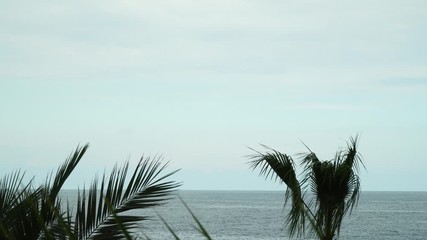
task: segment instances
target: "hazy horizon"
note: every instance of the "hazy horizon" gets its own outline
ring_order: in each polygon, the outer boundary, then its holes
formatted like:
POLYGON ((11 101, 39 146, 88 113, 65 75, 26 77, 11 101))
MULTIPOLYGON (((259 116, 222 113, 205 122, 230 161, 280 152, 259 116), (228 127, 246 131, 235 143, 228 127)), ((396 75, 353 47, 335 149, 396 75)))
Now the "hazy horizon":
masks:
POLYGON ((169 170, 183 169, 170 178, 183 183, 183 189, 283 190, 285 186, 258 176, 258 172, 250 170, 248 155, 253 153, 248 147, 262 151, 262 143, 292 156, 298 164, 297 154, 306 150, 301 140, 323 160, 332 159, 351 137, 360 134, 359 149, 367 169, 360 169, 362 191, 427 191, 426 179, 427 157, 423 152, 427 139, 427 2, 419 0, 341 1, 240 0, 232 1, 214 0, 152 1, 84 1, 60 2, 48 0, 40 2, 22 0, 0 2, 0 177, 19 168, 41 183, 48 174, 56 169, 79 144, 90 143, 90 148, 64 188, 80 188, 89 185, 94 177, 129 159, 133 167, 141 156, 163 155, 165 161, 170 161, 169 170))

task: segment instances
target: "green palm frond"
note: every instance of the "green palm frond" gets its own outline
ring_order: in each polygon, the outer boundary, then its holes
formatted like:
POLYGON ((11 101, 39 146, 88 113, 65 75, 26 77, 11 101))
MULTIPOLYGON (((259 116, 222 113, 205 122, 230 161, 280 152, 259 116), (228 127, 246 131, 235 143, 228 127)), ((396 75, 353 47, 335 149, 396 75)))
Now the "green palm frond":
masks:
POLYGON ((73 232, 73 225, 72 216, 69 205, 67 202, 67 207, 65 211, 63 211, 60 205, 57 205, 57 208, 54 209, 54 219, 41 234, 42 235, 36 239, 50 239, 54 240, 60 239, 77 240, 74 235, 73 232))
POLYGON ((75 223, 75 233, 78 239, 122 239, 126 236, 120 226, 130 232, 135 229, 140 221, 147 219, 147 216, 129 214, 129 210, 143 209, 160 205, 171 198, 171 194, 181 184, 171 181, 163 181, 168 177, 177 171, 174 171, 164 175, 160 175, 168 164, 162 164, 159 158, 152 159, 142 157, 129 181, 127 181, 128 163, 125 163, 122 168, 115 167, 112 171, 108 179, 104 176, 101 180, 100 187, 98 190, 98 180, 94 181, 87 194, 84 189, 82 193, 79 193, 75 223), (119 227, 117 220, 121 223, 119 227))
POLYGON ((121 168, 115 167, 109 178, 103 177, 98 188, 98 180, 94 181, 87 193, 79 191, 75 216, 68 205, 64 208, 58 194, 67 179, 81 160, 88 147, 87 143, 82 147, 78 147, 58 169, 55 175, 50 175, 44 184, 36 188, 32 188, 32 180, 27 184, 23 184, 24 174, 19 171, 6 176, 0 180, 0 239, 18 240, 23 239, 66 239, 70 240, 87 239, 135 239, 137 235, 133 235, 130 230, 134 230, 138 222, 148 217, 128 213, 129 210, 148 208, 162 204, 171 197, 171 193, 181 184, 164 180, 177 171, 161 175, 167 164, 162 164, 159 158, 151 159, 141 159, 131 177, 127 180, 128 162, 121 168))
POLYGON ((171 233, 175 240, 180 240, 179 236, 178 236, 172 228, 162 216, 158 213, 157 214, 158 216, 162 222, 166 227, 170 233, 171 233))
POLYGON ((258 153, 252 157, 251 168, 260 168, 260 174, 283 182, 287 185, 285 203, 288 199, 292 199, 292 207, 287 217, 286 222, 289 226, 291 236, 303 234, 306 227, 304 221, 306 217, 310 223, 310 230, 314 233, 321 239, 329 240, 339 235, 342 221, 344 216, 356 206, 359 198, 360 190, 360 182, 358 174, 359 169, 359 165, 364 166, 360 155, 357 150, 358 135, 347 143, 347 149, 343 150, 337 152, 334 159, 329 161, 320 161, 314 152, 303 143, 309 152, 302 155, 303 177, 300 182, 296 177, 293 160, 287 155, 268 147, 269 153, 258 153), (304 196, 301 189, 308 190, 314 195, 308 203, 304 200, 304 196))
MULTIPOLYGON (((78 164, 89 147, 89 144, 86 144, 82 147, 78 146, 74 151, 57 170, 52 182, 52 173, 46 181, 46 184, 42 188, 42 195, 39 199, 39 211, 42 224, 40 225, 39 234, 43 236, 46 239, 53 239, 58 238, 59 230, 58 230, 60 225, 64 226, 69 226, 68 218, 64 216, 68 213, 63 211, 61 205, 61 201, 58 197, 58 194, 65 182, 78 164)), ((64 228, 64 232, 70 232, 72 229, 64 228)))
POLYGON ((31 187, 32 180, 24 186, 23 181, 25 174, 18 171, 10 173, 0 180, 0 239, 16 239, 30 234, 30 230, 36 222, 34 220, 33 201, 37 201, 40 192, 39 190, 32 192, 31 187))
POLYGON ((82 147, 78 146, 74 152, 74 153, 70 155, 62 165, 58 168, 56 173, 52 184, 50 184, 50 180, 49 180, 47 185, 49 186, 49 196, 53 202, 55 200, 64 183, 73 171, 78 164, 89 147, 89 144, 86 144, 82 147))
MULTIPOLYGON (((352 210, 357 203, 360 191, 360 185, 359 178, 357 174, 358 170, 357 167, 359 163, 362 164, 361 159, 356 149, 357 143, 357 137, 351 138, 345 151, 338 151, 335 156, 334 160, 328 161, 317 161, 319 160, 306 161, 307 157, 303 161, 305 168, 306 181, 310 187, 311 191, 315 197, 314 201, 317 222, 315 227, 321 230, 325 238, 328 239, 336 235, 339 235, 342 221, 347 212, 352 210)), ((310 153, 306 156, 314 154, 310 153)))
POLYGON ((276 150, 266 147, 266 148, 272 152, 267 153, 263 153, 256 151, 258 153, 249 157, 253 159, 250 163, 252 169, 260 168, 260 175, 263 175, 267 178, 274 178, 286 184, 287 188, 285 194, 285 204, 291 199, 291 209, 286 220, 286 224, 289 226, 290 234, 300 236, 304 234, 305 224, 306 218, 312 218, 310 211, 303 200, 300 183, 297 178, 294 166, 294 162, 290 156, 281 153, 276 150))
POLYGON ((197 217, 196 216, 190 208, 185 202, 182 198, 179 198, 187 210, 191 215, 193 219, 196 223, 197 224, 196 228, 198 232, 208 240, 212 240, 212 239, 208 232, 197 217))
POLYGON ((83 155, 89 145, 82 147, 78 147, 74 152, 59 169, 52 184, 49 178, 46 184, 37 188, 32 188, 32 179, 25 186, 23 182, 24 175, 19 172, 8 175, 1 181, 0 198, 1 205, 0 230, 3 236, 8 239, 37 239, 41 237, 44 239, 53 239, 54 235, 50 232, 55 230, 59 219, 56 218, 62 214, 57 215, 60 208, 60 202, 57 196, 60 189, 83 155))
POLYGON ((349 168, 353 169, 354 172, 358 173, 360 168, 360 164, 366 171, 366 168, 363 162, 362 157, 357 151, 358 141, 359 138, 357 134, 355 138, 350 138, 350 140, 347 144, 347 148, 346 152, 343 153, 341 157, 343 158, 343 164, 347 165, 349 168))
MULTIPOLYGON (((208 240, 212 240, 212 237, 211 237, 206 229, 201 222, 193 212, 190 208, 180 196, 178 196, 184 206, 190 214, 195 222, 196 222, 195 228, 204 238, 208 240)), ((157 213, 158 216, 163 223, 171 234, 172 234, 175 240, 180 240, 179 236, 176 233, 163 217, 159 214, 157 213)))
POLYGON ((3 177, 0 181, 0 219, 3 219, 4 214, 10 211, 23 195, 26 190, 31 185, 29 184, 23 187, 23 179, 26 174, 19 172, 21 171, 17 171, 3 177))

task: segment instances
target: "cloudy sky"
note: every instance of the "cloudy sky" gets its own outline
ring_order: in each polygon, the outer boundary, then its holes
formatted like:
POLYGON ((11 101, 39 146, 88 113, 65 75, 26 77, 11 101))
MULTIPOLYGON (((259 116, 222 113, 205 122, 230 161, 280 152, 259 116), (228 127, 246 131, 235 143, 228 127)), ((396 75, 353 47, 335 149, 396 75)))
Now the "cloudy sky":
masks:
POLYGON ((247 147, 261 148, 259 144, 264 144, 291 155, 305 151, 302 141, 326 161, 333 158, 336 150, 345 145, 350 136, 360 135, 359 148, 368 170, 361 173, 363 190, 427 191, 426 179, 427 161, 425 152, 427 140, 427 2, 423 0, 333 1, 309 0, 252 0, 60 1, 1 1, 0 6, 0 175, 21 169, 41 182, 46 174, 58 167, 78 144, 91 143, 90 149, 65 187, 72 188, 87 186, 96 175, 128 160, 134 165, 142 155, 151 156, 162 154, 170 163, 170 169, 182 169, 173 179, 184 182, 183 189, 274 190, 284 189, 281 185, 265 180, 249 168, 247 155, 253 153, 247 147))

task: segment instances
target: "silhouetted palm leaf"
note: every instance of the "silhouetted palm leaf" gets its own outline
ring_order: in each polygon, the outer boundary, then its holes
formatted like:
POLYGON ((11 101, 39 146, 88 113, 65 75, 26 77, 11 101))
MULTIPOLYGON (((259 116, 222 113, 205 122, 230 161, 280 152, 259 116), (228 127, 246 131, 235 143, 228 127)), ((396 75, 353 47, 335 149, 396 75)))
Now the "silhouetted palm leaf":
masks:
POLYGON ((40 191, 39 190, 32 192, 30 189, 32 181, 25 185, 23 184, 24 174, 18 171, 4 177, 0 182, 0 239, 18 239, 20 235, 23 237, 30 234, 30 230, 35 223, 34 220, 33 201, 36 201, 40 195, 40 191))
POLYGON ((100 188, 98 188, 98 180, 94 181, 87 194, 84 190, 79 194, 75 222, 75 233, 78 239, 123 239, 125 236, 122 227, 131 232, 138 227, 137 223, 148 218, 147 216, 137 215, 127 212, 131 210, 143 209, 160 205, 170 198, 172 192, 180 185, 172 181, 162 181, 177 171, 175 171, 162 176, 160 174, 165 168, 167 164, 162 164, 158 158, 153 160, 141 158, 141 159, 129 181, 127 183, 128 162, 121 168, 115 167, 107 180, 105 176, 101 179, 100 188), (116 223, 120 221, 120 226, 116 223))
POLYGON ((212 240, 212 239, 208 232, 202 224, 198 219, 195 214, 194 214, 186 203, 180 198, 181 201, 187 210, 191 215, 193 219, 196 223, 197 224, 196 228, 202 236, 203 236, 208 240, 212 240))
POLYGON ((285 205, 291 198, 291 208, 286 221, 289 226, 290 234, 299 236, 303 234, 305 226, 305 222, 306 218, 313 218, 307 212, 308 208, 306 208, 304 203, 300 184, 296 177, 296 173, 294 167, 294 162, 290 156, 281 153, 273 149, 263 146, 272 152, 266 153, 257 152, 257 154, 250 157, 250 158, 254 159, 250 162, 253 169, 260 168, 260 175, 265 175, 266 178, 270 177, 271 178, 275 177, 276 180, 279 180, 287 185, 287 188, 285 194, 285 205))
MULTIPOLYGON (((205 227, 204 227, 200 221, 189 207, 181 197, 177 197, 180 199, 184 206, 190 214, 195 222, 196 222, 195 228, 204 238, 208 240, 212 240, 212 239, 205 227)), ((173 236, 175 240, 180 240, 179 236, 178 236, 172 228, 163 217, 158 214, 157 214, 160 219, 166 227, 168 230, 173 236)))
POLYGON ((160 219, 166 227, 170 233, 171 233, 175 240, 180 240, 179 236, 178 236, 172 228, 163 217, 162 218, 160 214, 157 214, 160 219))
POLYGON ((18 171, 0 179, 0 239, 24 240, 31 239, 131 239, 135 237, 129 232, 135 228, 138 221, 146 219, 146 216, 128 214, 130 210, 147 208, 162 204, 171 197, 171 192, 180 185, 172 181, 163 181, 177 171, 164 175, 160 175, 166 166, 157 158, 153 160, 141 158, 131 178, 126 182, 128 162, 121 168, 115 167, 108 179, 104 176, 101 181, 100 189, 98 189, 98 181, 94 181, 88 193, 79 191, 76 213, 74 217, 68 205, 64 208, 58 195, 63 185, 80 161, 89 146, 85 145, 76 149, 58 169, 55 175, 47 178, 46 183, 36 189, 31 186, 32 180, 27 185, 23 184, 24 175, 18 171))
POLYGON ((72 230, 69 225, 70 215, 62 210, 61 201, 58 197, 58 194, 65 182, 78 164, 90 145, 86 144, 82 147, 78 146, 75 150, 57 170, 52 183, 52 173, 46 181, 45 185, 42 189, 42 196, 40 199, 40 213, 43 223, 41 230, 41 234, 44 238, 58 239, 58 234, 63 234, 59 230, 61 225, 66 233, 72 230))
POLYGON ((311 229, 320 239, 330 240, 339 235, 342 221, 347 212, 351 211, 357 203, 360 192, 360 180, 357 174, 359 170, 358 166, 363 163, 359 154, 356 149, 357 147, 358 136, 351 138, 346 150, 337 152, 334 159, 330 161, 320 161, 315 154, 307 147, 309 153, 302 155, 302 163, 304 167, 302 180, 298 181, 295 174, 294 163, 290 157, 273 149, 269 149, 271 153, 258 153, 251 158, 255 159, 251 163, 252 168, 261 168, 260 173, 268 177, 273 175, 287 185, 286 196, 286 200, 292 199, 292 207, 285 222, 289 225, 291 236, 303 234, 306 227, 304 221, 305 217, 309 220, 311 229), (307 203, 304 197, 301 193, 301 186, 305 186, 313 194, 314 198, 307 203))
POLYGON ((0 228, 2 236, 7 236, 7 239, 38 239, 41 237, 45 239, 53 239, 52 231, 54 232, 58 223, 64 219, 56 219, 64 214, 60 213, 60 202, 57 196, 59 191, 70 174, 78 163, 89 145, 82 147, 78 147, 74 152, 58 170, 52 183, 50 177, 46 182, 46 184, 35 189, 31 186, 32 181, 25 185, 22 183, 24 175, 18 172, 10 175, 1 181, 0 196, 2 202, 2 216, 0 219, 0 228))

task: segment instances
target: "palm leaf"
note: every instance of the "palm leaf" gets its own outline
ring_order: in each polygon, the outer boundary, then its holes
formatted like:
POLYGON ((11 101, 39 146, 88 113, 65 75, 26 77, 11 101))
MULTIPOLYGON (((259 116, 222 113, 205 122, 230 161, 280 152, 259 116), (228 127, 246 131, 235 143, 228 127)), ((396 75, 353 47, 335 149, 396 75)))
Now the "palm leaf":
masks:
POLYGON ((285 202, 290 199, 292 200, 292 207, 287 217, 286 222, 289 226, 291 236, 304 233, 305 227, 304 218, 309 219, 311 230, 321 239, 331 239, 339 234, 343 217, 355 207, 359 198, 360 188, 360 182, 358 172, 360 164, 364 167, 360 154, 356 151, 357 147, 358 135, 354 138, 350 138, 345 151, 338 151, 333 160, 327 161, 320 161, 314 152, 303 143, 309 152, 302 154, 303 178, 300 182, 296 179, 293 160, 287 155, 270 148, 268 153, 258 153, 252 157, 251 166, 253 169, 260 168, 260 174, 283 182, 287 185, 287 189, 285 193, 285 202), (304 201, 301 188, 305 190, 309 190, 314 195, 308 203, 304 201))
POLYGON ((25 174, 18 171, 11 173, 0 180, 0 237, 3 239, 18 239, 23 237, 32 235, 33 226, 36 225, 33 208, 33 203, 37 201, 39 195, 40 197, 40 189, 32 190, 31 187, 32 180, 30 180, 28 184, 24 185, 23 181, 25 174))
POLYGON ((175 240, 180 240, 179 236, 178 236, 172 228, 162 216, 161 218, 161 215, 157 213, 158 216, 162 222, 166 227, 168 230, 173 236, 175 240))
POLYGON ((357 138, 351 138, 345 151, 340 150, 336 154, 334 159, 330 161, 320 161, 313 157, 313 153, 308 153, 304 159, 306 180, 315 198, 314 201, 316 216, 316 223, 314 227, 321 231, 324 238, 328 239, 336 235, 339 236, 342 221, 347 212, 352 210, 357 203, 360 191, 360 183, 357 174, 357 167, 359 163, 363 164, 359 155, 356 149, 357 143, 357 138))
POLYGON ((267 153, 263 153, 253 150, 258 153, 249 157, 254 160, 250 161, 252 169, 260 168, 260 175, 263 175, 267 178, 274 178, 286 184, 287 188, 285 194, 285 204, 291 199, 291 209, 286 219, 286 223, 289 227, 290 233, 292 235, 302 236, 304 234, 305 224, 305 219, 309 217, 311 222, 313 217, 310 212, 310 210, 303 200, 300 183, 297 179, 294 167, 294 162, 291 157, 276 150, 263 146, 272 152, 267 153))
POLYGON ((128 214, 130 210, 144 209, 160 205, 171 198, 171 194, 180 184, 170 181, 163 181, 168 177, 177 171, 174 171, 164 175, 160 175, 168 164, 162 164, 159 158, 152 159, 148 159, 141 158, 129 181, 127 182, 128 163, 126 162, 123 167, 119 168, 116 166, 112 171, 108 179, 104 175, 102 179, 100 188, 98 189, 98 181, 95 179, 87 194, 84 189, 82 193, 79 192, 76 217, 75 222, 75 233, 78 239, 125 239, 127 231, 131 233, 138 227, 137 223, 148 218, 148 216, 128 214))
POLYGON ((60 206, 60 202, 57 198, 57 194, 70 174, 82 157, 88 146, 78 147, 74 152, 59 169, 52 184, 50 184, 50 180, 43 186, 34 189, 31 187, 32 179, 28 184, 24 185, 23 180, 24 175, 19 172, 13 173, 2 180, 0 194, 1 216, 0 228, 3 236, 7 236, 7 239, 37 239, 42 236, 45 239, 53 239, 56 234, 52 234, 58 229, 57 226, 59 220, 57 217, 63 215, 58 213, 60 206))
POLYGON ((23 187, 23 179, 26 174, 19 172, 21 171, 17 171, 10 174, 8 174, 0 180, 0 219, 3 219, 4 214, 10 211, 19 200, 27 189, 30 187, 30 183, 23 187))
MULTIPOLYGON (((46 238, 54 238, 58 237, 59 231, 58 227, 61 222, 63 227, 68 225, 64 222, 69 218, 63 218, 64 213, 61 207, 61 202, 58 196, 59 191, 61 190, 63 185, 80 161, 87 150, 90 144, 86 144, 82 147, 78 146, 75 150, 65 161, 57 170, 52 183, 52 173, 46 181, 45 185, 42 189, 42 197, 40 198, 40 202, 39 211, 41 219, 42 224, 40 228, 41 234, 46 238)), ((64 232, 68 232, 72 229, 67 228, 63 228, 64 232)))
POLYGON ((192 211, 182 198, 179 198, 187 210, 191 215, 193 219, 196 222, 197 226, 196 228, 199 232, 202 235, 208 240, 212 240, 212 239, 208 232, 205 228, 200 221, 192 211))
MULTIPOLYGON (((52 202, 55 200, 64 183, 78 164, 89 147, 89 144, 86 144, 82 147, 78 146, 74 152, 74 153, 70 155, 62 165, 58 168, 56 173, 52 185, 48 184, 49 186, 49 196, 52 202)), ((47 182, 50 183, 50 180, 47 182)))
MULTIPOLYGON (((182 198, 178 196, 178 197, 181 201, 196 223, 195 229, 204 237, 208 240, 212 240, 212 238, 209 234, 205 227, 204 227, 200 221, 189 207, 182 198)), ((171 234, 172 234, 175 240, 180 240, 179 236, 178 236, 172 228, 167 222, 161 215, 157 213, 158 216, 163 223, 171 234)))

